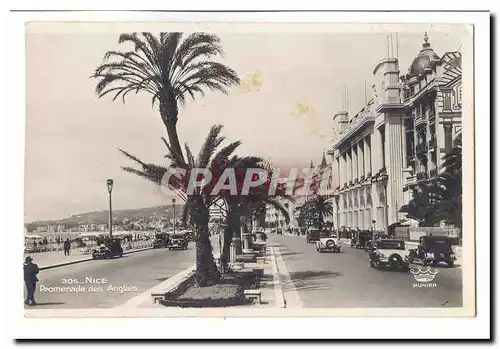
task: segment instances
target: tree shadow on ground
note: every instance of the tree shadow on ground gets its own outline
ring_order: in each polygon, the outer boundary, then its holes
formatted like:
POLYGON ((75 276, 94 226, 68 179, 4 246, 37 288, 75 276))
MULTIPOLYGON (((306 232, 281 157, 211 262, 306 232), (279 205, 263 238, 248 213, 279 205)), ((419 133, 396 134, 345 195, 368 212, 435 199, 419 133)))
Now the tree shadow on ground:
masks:
POLYGON ((284 291, 290 290, 294 288, 297 290, 322 290, 333 289, 330 280, 344 275, 340 272, 338 272, 323 270, 313 270, 309 271, 304 271, 294 272, 290 273, 290 281, 284 283, 283 286, 284 291))
POLYGON ((283 257, 284 256, 297 255, 304 254, 304 252, 287 252, 283 253, 281 253, 279 254, 283 257))
POLYGON ((35 306, 31 306, 25 305, 25 308, 30 309, 36 309, 37 306, 55 305, 61 305, 66 303, 64 302, 37 302, 35 306))

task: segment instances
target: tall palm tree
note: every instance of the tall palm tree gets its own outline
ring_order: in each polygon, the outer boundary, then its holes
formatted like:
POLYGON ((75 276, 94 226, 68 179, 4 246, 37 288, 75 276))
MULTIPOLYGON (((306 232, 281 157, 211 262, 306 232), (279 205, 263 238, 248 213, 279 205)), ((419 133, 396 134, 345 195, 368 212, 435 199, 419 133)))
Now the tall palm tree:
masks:
POLYGON ((143 168, 139 169, 128 167, 122 167, 126 171, 132 173, 156 184, 167 186, 175 191, 185 202, 183 215, 188 216, 195 229, 196 261, 196 281, 199 286, 208 286, 218 279, 218 274, 209 237, 209 209, 220 196, 211 195, 215 181, 202 188, 196 188, 193 193, 188 193, 187 189, 189 182, 190 170, 196 168, 206 168, 212 173, 217 173, 223 163, 227 162, 232 154, 242 142, 233 142, 218 150, 225 138, 220 136, 222 125, 211 126, 210 131, 196 159, 186 143, 185 147, 187 162, 183 163, 169 147, 166 157, 171 161, 170 168, 183 168, 187 170, 185 175, 178 177, 172 176, 169 183, 163 183, 163 178, 168 168, 164 166, 145 163, 136 157, 122 150, 121 151, 124 155, 143 168))
POLYGON ((223 64, 210 60, 216 56, 223 56, 223 51, 219 39, 216 35, 205 33, 193 33, 183 38, 183 34, 178 32, 161 33, 157 37, 151 33, 145 33, 120 34, 118 44, 132 44, 134 49, 121 51, 108 51, 104 56, 104 63, 97 67, 92 77, 99 80, 95 89, 100 98, 108 94, 113 94, 113 101, 120 97, 125 102, 126 95, 131 92, 148 92, 152 98, 152 105, 158 104, 161 118, 166 128, 172 153, 177 157, 184 159, 176 128, 180 106, 184 105, 189 96, 194 100, 196 96, 203 96, 206 90, 219 91, 227 94, 227 88, 232 85, 239 84, 240 80, 235 71, 223 64))
POLYGON ((333 205, 331 201, 331 196, 327 195, 317 195, 310 199, 300 208, 300 212, 306 217, 310 217, 314 219, 319 230, 323 230, 324 221, 324 217, 333 215, 333 205))

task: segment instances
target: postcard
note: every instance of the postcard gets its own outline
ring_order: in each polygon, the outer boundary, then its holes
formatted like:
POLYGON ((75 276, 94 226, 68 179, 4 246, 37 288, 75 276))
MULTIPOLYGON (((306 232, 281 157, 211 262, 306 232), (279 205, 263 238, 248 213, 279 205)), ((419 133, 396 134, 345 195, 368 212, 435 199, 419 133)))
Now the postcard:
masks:
POLYGON ((339 316, 474 317, 476 310, 474 209, 474 201, 473 26, 461 24, 389 24, 347 23, 299 24, 128 22, 35 22, 26 23, 26 110, 24 247, 23 258, 24 313, 26 318, 147 317, 278 317, 339 316))

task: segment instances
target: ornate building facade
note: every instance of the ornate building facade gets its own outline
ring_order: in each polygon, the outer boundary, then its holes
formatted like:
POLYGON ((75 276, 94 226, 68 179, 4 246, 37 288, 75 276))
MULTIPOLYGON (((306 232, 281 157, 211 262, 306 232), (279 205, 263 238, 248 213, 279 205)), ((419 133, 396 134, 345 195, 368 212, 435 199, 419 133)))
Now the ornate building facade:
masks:
POLYGON ((422 181, 430 180, 438 175, 443 155, 452 148, 454 138, 461 132, 462 74, 460 52, 447 52, 440 58, 433 50, 425 33, 423 47, 411 64, 407 74, 400 76, 399 63, 397 58, 385 58, 376 65, 373 72, 373 97, 358 113, 351 117, 346 111, 337 112, 333 117, 335 136, 333 148, 329 153, 333 158, 332 167, 334 178, 334 223, 336 227, 384 230, 390 225, 404 220, 404 215, 397 211, 411 200, 411 193, 408 189, 422 181))

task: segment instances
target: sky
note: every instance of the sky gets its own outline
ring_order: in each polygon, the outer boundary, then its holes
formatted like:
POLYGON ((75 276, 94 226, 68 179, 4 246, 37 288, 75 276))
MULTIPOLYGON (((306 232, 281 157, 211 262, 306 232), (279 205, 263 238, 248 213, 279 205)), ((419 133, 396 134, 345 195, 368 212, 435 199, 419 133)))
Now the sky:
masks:
MULTIPOLYGON (((123 149, 148 162, 165 163, 165 149, 160 137, 167 135, 156 107, 152 108, 150 94, 130 94, 124 105, 120 100, 112 102, 110 96, 98 99, 94 90, 97 80, 89 78, 108 50, 119 50, 123 45, 118 44, 119 30, 95 30, 92 23, 86 26, 67 24, 55 30, 38 30, 35 22, 26 34, 27 92, 25 182, 25 220, 60 219, 74 214, 107 209, 108 197, 105 182, 107 178, 114 178, 113 208, 124 209, 169 204, 170 200, 156 186, 121 170, 121 166, 132 165, 117 149, 123 149)), ((333 114, 342 109, 342 91, 348 87, 348 109, 352 116, 364 106, 366 83, 367 99, 371 99, 372 72, 377 63, 387 55, 387 31, 366 26, 366 30, 346 31, 325 30, 311 31, 217 31, 225 54, 221 61, 236 71, 242 80, 242 84, 230 89, 228 95, 212 92, 187 103, 179 112, 178 132, 180 140, 197 153, 212 124, 223 124, 222 134, 229 141, 241 140, 243 144, 236 153, 265 157, 279 167, 308 167, 311 160, 317 164, 321 161, 322 153, 332 147, 333 114)), ((422 47, 424 31, 428 31, 429 41, 438 55, 459 49, 469 31, 460 26, 443 28, 419 25, 398 30, 399 47, 393 34, 393 54, 399 57, 401 74, 406 73, 409 66, 422 47)), ((135 31, 147 30, 136 27, 135 31)))

